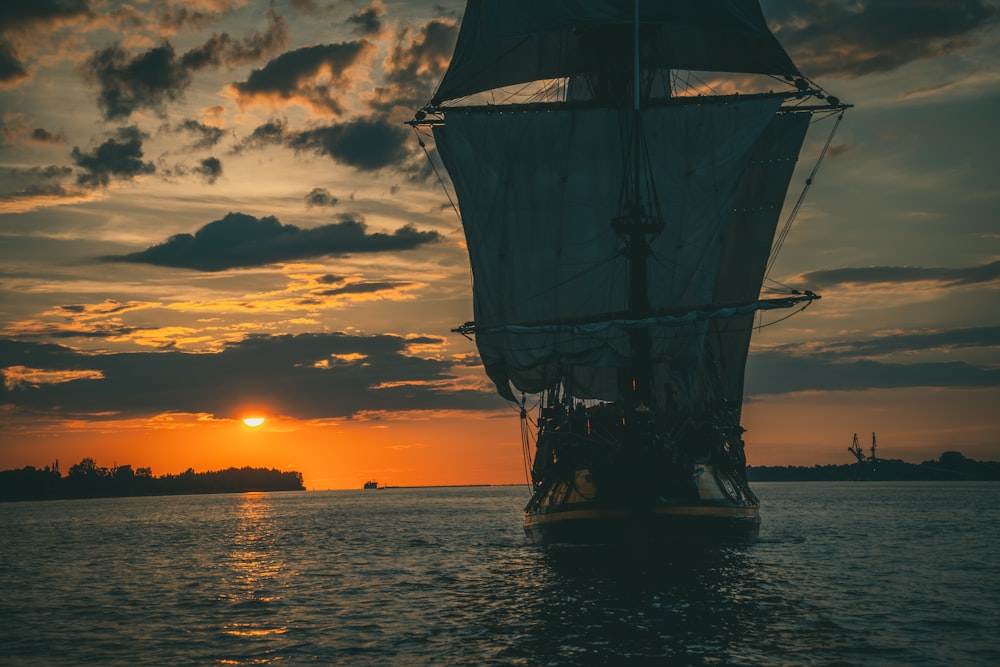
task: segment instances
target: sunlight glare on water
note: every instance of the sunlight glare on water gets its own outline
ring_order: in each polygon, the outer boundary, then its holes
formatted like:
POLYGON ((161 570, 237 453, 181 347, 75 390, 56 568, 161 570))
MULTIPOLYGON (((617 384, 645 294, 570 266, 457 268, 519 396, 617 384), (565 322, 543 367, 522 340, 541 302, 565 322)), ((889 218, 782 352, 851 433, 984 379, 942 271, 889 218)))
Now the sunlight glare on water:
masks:
POLYGON ((0 560, 0 665, 255 664, 607 664, 623 660, 682 665, 991 665, 999 663, 1000 579, 993 564, 999 541, 1000 484, 877 484, 756 484, 762 503, 762 538, 755 544, 637 552, 605 547, 526 547, 520 523, 527 492, 520 486, 166 497, 8 503, 2 506, 0 560))

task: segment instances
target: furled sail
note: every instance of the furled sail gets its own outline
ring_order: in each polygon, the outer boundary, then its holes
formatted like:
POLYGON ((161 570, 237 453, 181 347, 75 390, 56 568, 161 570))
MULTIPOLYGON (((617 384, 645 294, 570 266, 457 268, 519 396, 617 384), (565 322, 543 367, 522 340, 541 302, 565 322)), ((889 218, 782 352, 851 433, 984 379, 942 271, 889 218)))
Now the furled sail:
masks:
MULTIPOLYGON (((631 109, 560 107, 530 111, 503 109, 449 113, 446 124, 434 126, 436 144, 454 184, 460 204, 473 273, 477 344, 487 372, 502 395, 511 396, 510 386, 533 393, 562 381, 575 396, 614 400, 620 385, 620 370, 632 364, 631 340, 626 326, 608 322, 588 330, 545 327, 493 326, 556 321, 600 321, 627 308, 628 265, 610 221, 620 214, 621 166, 627 158, 624 136, 633 119, 631 109)), ((649 150, 649 168, 666 228, 650 241, 649 302, 654 312, 755 301, 759 292, 775 226, 809 120, 808 114, 778 114, 782 96, 758 96, 708 104, 694 103, 649 107, 640 112, 649 150)), ((722 400, 741 402, 743 373, 753 315, 751 311, 725 318, 704 317, 685 323, 664 319, 649 325, 657 407, 696 410, 722 400)))
MULTIPOLYGON (((635 0, 469 0, 451 64, 432 101, 433 105, 487 90, 526 82, 601 73, 616 75, 632 67, 631 46, 635 15, 635 0)), ((756 0, 647 1, 640 3, 639 26, 641 33, 640 67, 645 70, 667 70, 671 69, 764 74, 794 77, 801 75, 768 28, 756 0)))

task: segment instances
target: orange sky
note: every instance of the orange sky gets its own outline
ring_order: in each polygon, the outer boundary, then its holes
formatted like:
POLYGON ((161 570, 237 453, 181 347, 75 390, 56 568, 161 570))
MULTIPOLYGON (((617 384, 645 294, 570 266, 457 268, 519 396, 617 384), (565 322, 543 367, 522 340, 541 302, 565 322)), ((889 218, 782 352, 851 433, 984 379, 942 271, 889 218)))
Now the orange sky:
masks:
MULTIPOLYGON (((471 276, 462 228, 448 197, 406 121, 429 99, 451 56, 464 0, 262 3, 189 1, 28 4, 0 28, 0 268, 0 469, 60 462, 63 472, 84 457, 166 473, 250 465, 299 470, 310 489, 357 488, 370 478, 393 485, 520 483, 525 481, 517 414, 494 394, 471 343, 450 329, 472 318, 471 276), (269 421, 255 430, 240 423, 252 399, 269 421), (160 63, 170 76, 143 76, 146 67, 160 63)), ((800 315, 754 333, 743 418, 750 465, 851 463, 848 444, 878 432, 880 456, 919 463, 952 448, 979 460, 1000 460, 1000 249, 996 110, 1000 104, 1000 31, 986 29, 998 13, 982 3, 810 3, 770 0, 761 6, 776 36, 805 74, 854 107, 849 110, 769 275, 778 284, 806 285, 824 297, 800 315)), ((820 122, 808 136, 785 207, 793 204, 833 124, 820 122)))
MULTIPOLYGON (((0 468, 19 467, 27 462, 40 468, 58 459, 63 473, 85 456, 94 457, 99 465, 126 464, 151 467, 155 475, 181 472, 190 466, 199 471, 246 465, 301 471, 309 490, 358 488, 368 479, 399 486, 474 484, 519 484, 525 482, 518 414, 512 410, 478 414, 459 412, 384 415, 347 420, 311 422, 273 417, 254 429, 237 420, 213 420, 206 417, 176 416, 99 425, 82 421, 20 436, 4 435, 0 468)), ((995 461, 991 407, 997 404, 997 391, 989 390, 928 390, 907 392, 876 390, 854 393, 849 397, 816 392, 782 396, 780 400, 748 402, 744 418, 748 459, 750 465, 789 465, 846 464, 852 461, 847 449, 856 431, 867 449, 871 431, 877 431, 880 457, 918 462, 937 458, 946 449, 941 442, 964 443, 955 447, 968 457, 995 461), (956 426, 942 432, 937 411, 946 405, 956 426)))

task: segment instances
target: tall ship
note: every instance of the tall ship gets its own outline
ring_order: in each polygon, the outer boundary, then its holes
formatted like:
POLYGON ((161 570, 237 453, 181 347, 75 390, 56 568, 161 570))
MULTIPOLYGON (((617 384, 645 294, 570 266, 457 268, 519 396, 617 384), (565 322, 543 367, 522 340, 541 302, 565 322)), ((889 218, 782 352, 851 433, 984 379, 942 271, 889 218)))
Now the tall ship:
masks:
POLYGON ((519 406, 532 495, 525 509, 525 533, 532 544, 651 541, 671 543, 704 538, 753 538, 760 528, 759 502, 747 483, 741 411, 750 337, 764 311, 804 308, 820 296, 805 290, 762 290, 768 268, 793 218, 777 230, 791 178, 810 123, 829 116, 835 129, 847 106, 801 74, 770 30, 756 0, 468 0, 451 63, 431 100, 410 122, 420 136, 431 136, 455 191, 472 268, 474 319, 455 330, 474 339, 486 373, 500 395, 519 406))

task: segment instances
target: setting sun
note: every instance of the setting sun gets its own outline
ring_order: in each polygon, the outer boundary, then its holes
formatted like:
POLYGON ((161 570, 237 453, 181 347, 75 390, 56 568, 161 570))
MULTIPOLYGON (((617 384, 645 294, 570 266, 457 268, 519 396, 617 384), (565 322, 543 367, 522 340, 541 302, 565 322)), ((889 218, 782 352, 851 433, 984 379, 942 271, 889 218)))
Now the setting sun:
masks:
POLYGON ((265 420, 263 417, 248 417, 243 419, 243 422, 246 426, 254 428, 259 426, 263 424, 265 420))

